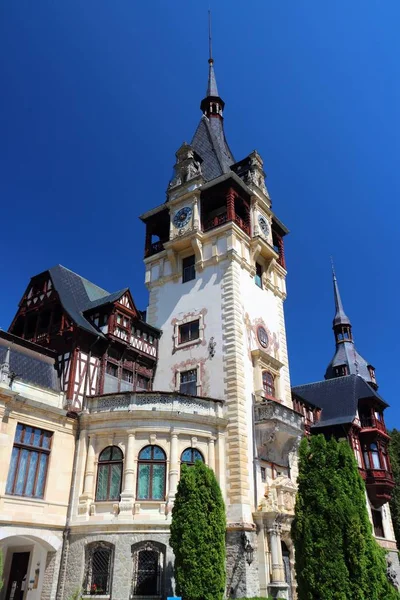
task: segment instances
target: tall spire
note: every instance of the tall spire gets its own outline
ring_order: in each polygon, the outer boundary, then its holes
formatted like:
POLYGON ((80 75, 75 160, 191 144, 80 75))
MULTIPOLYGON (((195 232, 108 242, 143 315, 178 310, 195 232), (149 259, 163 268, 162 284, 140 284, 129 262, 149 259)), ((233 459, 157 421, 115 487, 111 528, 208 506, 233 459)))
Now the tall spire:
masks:
POLYGON ((214 61, 212 53, 212 44, 211 21, 211 10, 208 11, 209 33, 209 57, 208 61, 209 67, 208 80, 206 96, 202 101, 200 107, 203 113, 208 117, 217 117, 222 118, 222 113, 224 106, 224 101, 219 97, 214 68, 214 61))
POLYGON ((351 325, 350 320, 345 313, 342 302, 340 294, 339 289, 332 258, 331 257, 333 279, 334 295, 335 305, 336 311, 335 316, 333 322, 333 326, 340 325, 351 325))
POLYGON ((335 337, 336 348, 334 357, 329 364, 325 374, 326 380, 340 376, 351 375, 359 375, 376 389, 377 387, 374 368, 357 352, 354 342, 352 332, 352 325, 344 310, 332 259, 332 269, 335 306, 336 311, 333 321, 333 329, 335 337))

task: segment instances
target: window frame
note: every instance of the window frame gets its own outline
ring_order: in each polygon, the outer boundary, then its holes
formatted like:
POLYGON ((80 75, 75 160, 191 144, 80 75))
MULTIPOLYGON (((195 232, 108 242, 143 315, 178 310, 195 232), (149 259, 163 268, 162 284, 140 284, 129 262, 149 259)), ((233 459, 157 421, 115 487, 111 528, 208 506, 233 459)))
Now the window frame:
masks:
POLYGON ((269 398, 275 399, 276 397, 275 375, 269 370, 265 368, 262 372, 262 377, 263 393, 264 391, 266 397, 269 398), (268 376, 272 379, 272 385, 271 383, 267 384, 265 380, 268 376), (271 390, 272 392, 273 393, 268 393, 267 388, 271 390))
POLYGON ((172 322, 174 328, 173 341, 173 351, 181 350, 196 345, 205 345, 206 343, 204 335, 205 333, 205 328, 204 315, 207 311, 203 310, 187 314, 181 319, 177 319, 172 322), (188 341, 181 342, 181 327, 198 321, 198 336, 188 341))
POLYGON ((256 272, 255 270, 254 280, 255 284, 261 289, 263 289, 263 284, 262 280, 263 272, 263 268, 261 264, 257 262, 255 264, 256 272))
POLYGON ((373 529, 375 537, 385 538, 385 531, 383 521, 383 516, 381 511, 373 508, 372 506, 371 508, 371 512, 373 529), (379 534, 381 533, 382 535, 379 534))
POLYGON ((49 469, 50 456, 52 447, 54 432, 27 424, 18 422, 15 431, 13 444, 6 484, 6 495, 38 499, 44 499, 49 469), (38 454, 32 488, 32 494, 26 494, 26 489, 28 482, 28 478, 32 456, 34 452, 38 454), (24 492, 18 493, 15 491, 18 484, 18 478, 21 462, 21 457, 24 450, 28 452, 26 462, 22 488, 24 492), (42 488, 42 494, 35 494, 39 483, 39 476, 42 454, 47 457, 44 469, 42 488), (9 478, 12 471, 12 456, 15 448, 19 449, 11 485, 11 492, 9 489, 9 478), (33 445, 34 438, 36 430, 41 431, 40 435, 39 446, 33 445), (48 449, 42 446, 45 434, 48 434, 48 449), (30 442, 26 441, 25 437, 28 427, 32 430, 30 433, 30 442), (21 429, 21 434, 18 441, 16 441, 19 426, 21 429))
POLYGON ((194 466, 196 461, 198 460, 206 464, 205 461, 204 456, 202 452, 196 448, 192 447, 188 447, 183 450, 180 457, 180 461, 181 465, 184 464, 188 466, 194 466), (189 461, 185 460, 182 458, 184 453, 190 451, 191 453, 191 460, 189 461), (193 457, 195 453, 199 454, 201 458, 195 458, 193 461, 193 457))
POLYGON ((98 596, 98 595, 110 597, 111 594, 114 562, 114 545, 108 542, 98 541, 100 542, 93 542, 86 545, 86 561, 85 568, 84 589, 83 596, 89 595, 92 596, 98 596), (104 551, 107 550, 109 554, 109 561, 107 577, 107 589, 97 593, 92 593, 92 588, 95 583, 93 583, 93 560, 94 554, 98 551, 104 551))
POLYGON ((156 444, 147 444, 138 452, 136 486, 136 499, 140 502, 164 502, 166 495, 167 467, 167 455, 164 449, 160 446, 156 444), (163 493, 161 498, 153 498, 153 470, 154 465, 160 465, 160 464, 164 465, 163 493), (149 475, 148 498, 139 497, 139 489, 140 467, 142 465, 150 465, 149 475), (155 447, 163 452, 164 458, 162 459, 154 459, 154 451, 155 447), (151 457, 148 459, 139 457, 145 449, 151 448, 151 457))
POLYGON ((195 367, 189 369, 183 370, 179 372, 179 393, 191 396, 197 396, 199 381, 198 382, 199 377, 198 368, 197 366, 193 366, 195 367), (195 383, 195 394, 190 393, 186 391, 182 391, 182 385, 188 384, 192 384, 195 383), (197 375, 195 379, 184 382, 182 382, 182 376, 187 373, 191 373, 189 372, 193 372, 197 375))
POLYGON ((97 473, 95 493, 95 502, 119 502, 122 488, 123 473, 124 467, 124 455, 122 451, 118 446, 114 445, 107 446, 100 452, 97 463, 97 473), (111 474, 112 470, 112 466, 117 464, 121 464, 120 477, 120 482, 119 489, 118 498, 110 498, 111 474), (103 467, 107 467, 107 497, 102 499, 98 499, 99 485, 99 480, 100 470, 105 468, 103 467), (108 460, 101 460, 101 455, 111 447, 111 458, 108 460), (112 459, 113 453, 115 447, 122 455, 120 459, 114 460, 112 459))
POLYGON ((195 263, 196 261, 195 254, 190 255, 185 257, 182 257, 182 284, 196 279, 196 272, 195 263), (193 262, 190 264, 186 264, 185 266, 185 261, 187 262, 190 258, 193 262))
POLYGON ((200 338, 200 316, 199 318, 179 324, 178 327, 178 342, 179 346, 193 343, 197 343, 200 338), (182 328, 188 328, 188 339, 182 340, 182 328), (193 338, 192 327, 195 323, 198 326, 194 328, 194 333, 198 334, 193 338))

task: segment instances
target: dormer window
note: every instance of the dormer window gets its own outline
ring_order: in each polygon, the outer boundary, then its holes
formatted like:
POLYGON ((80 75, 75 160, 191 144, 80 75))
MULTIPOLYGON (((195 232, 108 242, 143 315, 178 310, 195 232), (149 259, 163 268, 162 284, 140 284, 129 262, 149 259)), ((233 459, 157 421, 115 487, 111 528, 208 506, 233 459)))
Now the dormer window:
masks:
POLYGON ((348 375, 348 370, 346 365, 340 365, 336 367, 335 368, 335 374, 338 378, 339 377, 348 375))

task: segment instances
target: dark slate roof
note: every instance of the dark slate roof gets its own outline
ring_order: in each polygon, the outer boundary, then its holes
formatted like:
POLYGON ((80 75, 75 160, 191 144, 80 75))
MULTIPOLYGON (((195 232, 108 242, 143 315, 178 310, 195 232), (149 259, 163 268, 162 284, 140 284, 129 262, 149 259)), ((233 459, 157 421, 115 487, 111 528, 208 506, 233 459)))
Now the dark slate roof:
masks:
POLYGON ((358 404, 360 399, 374 397, 385 406, 387 405, 375 390, 360 376, 352 374, 346 376, 293 387, 292 392, 306 401, 322 409, 321 420, 312 428, 315 429, 340 424, 351 424, 357 414, 358 404))
POLYGON ((90 303, 89 307, 85 310, 85 312, 98 307, 101 306, 112 303, 118 300, 123 294, 129 290, 129 288, 123 288, 123 289, 108 295, 108 296, 103 297, 90 303))
POLYGON ((35 344, 30 343, 6 332, 0 331, 0 364, 4 362, 6 357, 7 349, 10 348, 10 371, 16 373, 16 380, 25 382, 43 388, 59 392, 61 388, 55 365, 56 357, 48 354, 54 354, 47 351, 41 352, 41 348, 35 344))
POLYGON ((336 378, 335 367, 342 365, 346 365, 348 369, 349 374, 359 375, 368 382, 372 382, 367 362, 357 351, 353 341, 344 341, 337 344, 334 356, 328 366, 325 375, 326 379, 336 378))
POLYGON ((209 118, 203 115, 198 126, 191 142, 193 148, 202 159, 201 169, 206 182, 218 177, 225 173, 229 172, 230 168, 235 162, 225 137, 223 126, 223 121, 218 117, 213 117, 209 118))
POLYGON ((218 89, 217 86, 215 73, 212 59, 210 59, 209 62, 209 70, 208 83, 207 88, 206 97, 219 97, 218 89))
POLYGON ((106 297, 110 296, 109 292, 99 287, 82 277, 66 268, 61 265, 58 265, 49 269, 49 273, 51 277, 53 284, 59 296, 62 306, 71 317, 77 325, 93 334, 103 336, 101 332, 84 317, 82 313, 90 308, 93 303, 97 302, 99 306, 106 297))
POLYGON ((337 279, 334 271, 333 274, 333 281, 334 291, 335 307, 336 311, 333 323, 334 326, 339 325, 351 325, 350 320, 345 313, 342 302, 340 294, 337 279))

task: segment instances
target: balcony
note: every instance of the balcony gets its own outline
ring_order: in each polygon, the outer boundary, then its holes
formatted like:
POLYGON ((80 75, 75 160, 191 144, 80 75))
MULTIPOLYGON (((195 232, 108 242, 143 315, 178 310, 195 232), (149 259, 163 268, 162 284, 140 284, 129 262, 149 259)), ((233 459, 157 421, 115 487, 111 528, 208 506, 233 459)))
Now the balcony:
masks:
POLYGON ((380 420, 373 415, 369 416, 360 416, 360 426, 361 428, 360 435, 367 434, 371 435, 371 434, 375 435, 377 431, 387 437, 390 437, 387 433, 386 428, 384 422, 380 420))
POLYGON ((236 214, 234 214, 232 219, 229 219, 226 212, 219 215, 213 217, 204 221, 203 226, 203 231, 206 232, 222 225, 230 221, 234 222, 243 231, 250 236, 250 227, 248 223, 243 219, 236 214))
POLYGON ((158 241, 151 243, 148 248, 146 248, 145 258, 146 257, 152 256, 164 250, 164 242, 162 241, 158 241))
POLYGON ((303 424, 303 417, 292 409, 274 400, 267 400, 255 405, 254 412, 255 429, 258 452, 260 458, 281 464, 286 464, 289 452, 293 451, 299 443, 304 431, 303 424))
POLYGON ((390 500, 393 488, 395 484, 392 473, 390 471, 383 469, 360 469, 361 475, 365 482, 369 498, 374 507, 378 508, 390 500))

